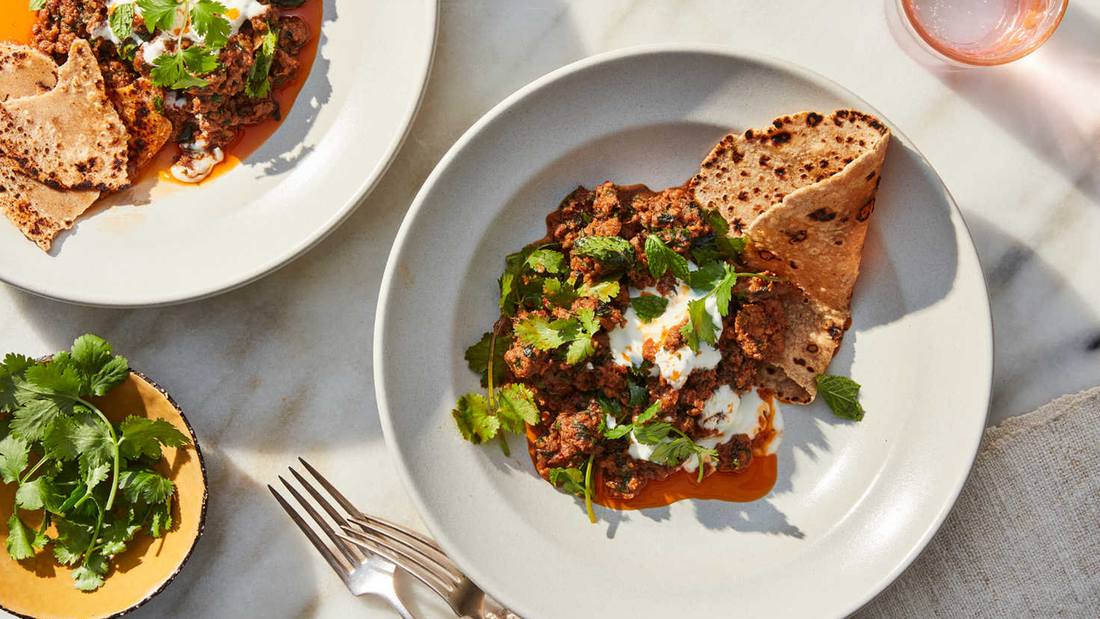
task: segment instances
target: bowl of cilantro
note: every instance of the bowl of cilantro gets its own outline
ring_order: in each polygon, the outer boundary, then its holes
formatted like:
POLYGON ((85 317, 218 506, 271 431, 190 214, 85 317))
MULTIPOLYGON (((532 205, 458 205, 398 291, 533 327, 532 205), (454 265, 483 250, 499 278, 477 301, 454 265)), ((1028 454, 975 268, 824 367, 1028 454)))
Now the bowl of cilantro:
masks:
POLYGON ((183 568, 204 528, 207 498, 207 477, 194 431, 173 399, 158 384, 134 369, 105 340, 91 334, 76 339, 71 350, 36 360, 11 352, 0 362, 0 542, 6 552, 0 554, 0 609, 18 616, 39 619, 59 617, 96 619, 119 616, 140 606, 164 589, 183 568))

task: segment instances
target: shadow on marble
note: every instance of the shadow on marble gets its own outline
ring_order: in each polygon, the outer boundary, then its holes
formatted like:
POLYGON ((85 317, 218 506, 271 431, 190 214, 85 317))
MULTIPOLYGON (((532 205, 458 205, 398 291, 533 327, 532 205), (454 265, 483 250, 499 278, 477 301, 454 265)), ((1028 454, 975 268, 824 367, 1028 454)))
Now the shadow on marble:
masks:
POLYGON ((1008 417, 1026 413, 1056 396, 1095 386, 1100 382, 1100 318, 1059 273, 1057 267, 1049 264, 1010 232, 973 213, 967 220, 986 269, 985 277, 991 301, 994 325, 994 384, 988 425, 995 425, 1008 417), (994 250, 999 258, 989 255, 994 250))
POLYGON ((965 67, 948 64, 917 43, 914 34, 900 21, 895 7, 897 0, 883 0, 889 29, 898 45, 914 60, 1019 140, 1024 145, 1045 160, 1100 208, 1100 107, 1096 102, 1100 97, 1100 20, 1076 2, 1070 2, 1065 16, 1055 33, 1039 50, 1016 62, 994 67, 965 67))

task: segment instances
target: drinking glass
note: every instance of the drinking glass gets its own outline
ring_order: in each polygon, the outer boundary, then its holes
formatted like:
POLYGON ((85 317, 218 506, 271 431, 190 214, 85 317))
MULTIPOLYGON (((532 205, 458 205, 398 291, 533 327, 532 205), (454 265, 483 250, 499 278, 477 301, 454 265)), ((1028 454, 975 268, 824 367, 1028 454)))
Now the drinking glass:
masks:
POLYGON ((1032 52, 1039 47, 1051 36, 1063 17, 1069 0, 897 0, 901 12, 912 29, 924 43, 941 55, 953 61, 970 65, 996 65, 1014 61, 1032 52))

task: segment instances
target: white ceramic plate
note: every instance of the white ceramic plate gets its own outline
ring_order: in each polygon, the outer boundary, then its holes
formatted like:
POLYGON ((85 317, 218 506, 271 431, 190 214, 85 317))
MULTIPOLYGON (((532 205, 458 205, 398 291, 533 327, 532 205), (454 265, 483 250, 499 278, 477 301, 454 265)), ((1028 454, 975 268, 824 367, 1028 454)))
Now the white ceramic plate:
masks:
POLYGON ((281 126, 260 148, 229 173, 196 187, 139 186, 106 200, 107 206, 97 206, 94 215, 80 219, 75 229, 59 238, 49 256, 24 239, 12 225, 0 224, 0 280, 40 295, 82 304, 108 306, 151 306, 194 300, 244 285, 282 266, 310 248, 343 221, 378 180, 398 151, 419 105, 433 58, 438 11, 437 0, 366 1, 358 0, 310 0, 324 2, 321 43, 310 76, 281 126))
POLYGON ((510 459, 495 445, 475 446, 462 440, 449 413, 458 395, 480 388, 462 354, 497 318, 497 281, 506 254, 544 235, 544 217, 577 183, 592 187, 605 180, 662 187, 683 183, 724 133, 765 125, 782 113, 852 107, 883 117, 865 101, 818 75, 773 59, 712 48, 649 47, 606 54, 570 65, 527 86, 488 113, 447 154, 425 184, 404 221, 387 265, 375 330, 375 376, 384 433, 425 522, 458 564, 497 598, 528 619, 575 617, 657 618, 702 616, 839 617, 854 611, 882 590, 911 563, 942 523, 968 476, 986 418, 993 369, 990 311, 980 267, 961 215, 934 170, 895 127, 853 301, 853 323, 829 372, 849 375, 864 386, 860 397, 868 413, 861 424, 834 418, 821 400, 808 407, 787 406, 777 485, 767 497, 755 503, 685 501, 663 508, 621 513, 597 507, 598 525, 589 524, 580 501, 556 491, 534 473, 522 439, 513 436, 510 459))

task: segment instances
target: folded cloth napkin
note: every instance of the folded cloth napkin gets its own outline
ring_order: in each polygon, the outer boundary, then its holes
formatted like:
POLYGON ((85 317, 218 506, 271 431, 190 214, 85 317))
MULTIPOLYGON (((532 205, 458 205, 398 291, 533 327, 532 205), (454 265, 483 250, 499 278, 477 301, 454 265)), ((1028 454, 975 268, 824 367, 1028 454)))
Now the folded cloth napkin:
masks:
POLYGON ((1019 617, 1100 618, 1100 386, 1077 394, 1063 396, 1026 415, 1012 418, 986 430, 973 470, 951 514, 924 552, 892 586, 854 616, 858 619, 927 617, 944 618, 967 617, 1012 618, 1019 617))

